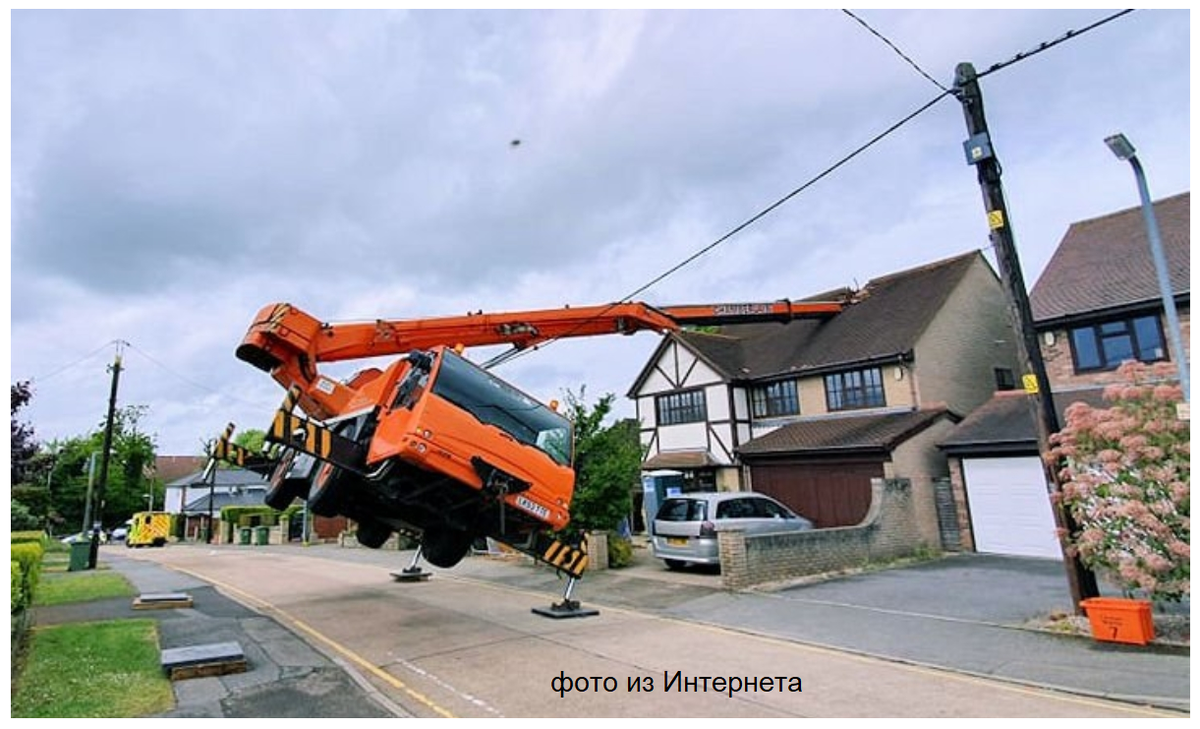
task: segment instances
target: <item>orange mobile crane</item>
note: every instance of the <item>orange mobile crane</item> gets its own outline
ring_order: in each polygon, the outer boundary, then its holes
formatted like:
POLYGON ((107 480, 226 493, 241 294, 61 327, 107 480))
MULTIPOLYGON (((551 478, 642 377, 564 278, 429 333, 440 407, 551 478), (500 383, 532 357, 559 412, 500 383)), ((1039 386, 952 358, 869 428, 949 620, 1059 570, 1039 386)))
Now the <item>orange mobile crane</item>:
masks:
POLYGON ((572 425, 566 418, 460 355, 463 347, 508 344, 518 351, 558 338, 674 331, 686 325, 711 325, 830 317, 843 307, 836 302, 784 302, 655 307, 640 303, 343 324, 325 323, 287 303, 268 305, 259 312, 236 352, 239 358, 267 372, 288 391, 265 438, 281 447, 273 458, 247 452, 231 443, 232 425, 217 443, 213 455, 271 475, 266 504, 282 510, 296 498, 306 499, 311 512, 325 517, 340 514, 357 521, 359 543, 377 549, 395 530, 418 538, 424 558, 437 567, 450 567, 460 561, 477 538, 487 536, 565 571, 574 583, 586 566, 587 554, 550 536, 567 526, 574 487, 572 425), (384 356, 403 355, 384 369, 369 368, 340 383, 318 372, 319 363, 384 356))

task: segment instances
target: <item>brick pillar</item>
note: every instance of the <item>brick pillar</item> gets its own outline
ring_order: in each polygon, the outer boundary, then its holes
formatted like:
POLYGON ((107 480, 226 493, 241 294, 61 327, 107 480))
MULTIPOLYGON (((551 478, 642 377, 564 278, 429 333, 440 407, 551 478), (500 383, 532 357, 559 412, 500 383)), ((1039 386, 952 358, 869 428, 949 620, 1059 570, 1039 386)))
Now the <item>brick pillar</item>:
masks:
POLYGON ((751 583, 746 550, 745 536, 744 532, 736 530, 723 530, 718 532, 718 543, 721 568, 722 584, 726 589, 741 589, 751 583))

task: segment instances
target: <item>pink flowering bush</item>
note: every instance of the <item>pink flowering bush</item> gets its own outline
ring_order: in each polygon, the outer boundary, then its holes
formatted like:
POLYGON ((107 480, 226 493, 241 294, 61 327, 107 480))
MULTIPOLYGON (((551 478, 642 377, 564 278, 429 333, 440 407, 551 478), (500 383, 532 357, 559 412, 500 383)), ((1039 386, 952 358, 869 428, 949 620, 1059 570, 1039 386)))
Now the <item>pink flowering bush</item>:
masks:
POLYGON ((1162 380, 1175 374, 1175 366, 1162 363, 1151 366, 1129 361, 1118 370, 1125 382, 1107 387, 1104 396, 1110 407, 1102 410, 1078 402, 1067 409, 1065 429, 1051 438, 1051 457, 1061 464, 1062 502, 1075 519, 1079 532, 1065 536, 1069 548, 1089 567, 1104 574, 1128 594, 1141 593, 1154 600, 1178 600, 1190 594, 1190 423, 1177 419, 1176 406, 1183 399, 1180 386, 1162 380))

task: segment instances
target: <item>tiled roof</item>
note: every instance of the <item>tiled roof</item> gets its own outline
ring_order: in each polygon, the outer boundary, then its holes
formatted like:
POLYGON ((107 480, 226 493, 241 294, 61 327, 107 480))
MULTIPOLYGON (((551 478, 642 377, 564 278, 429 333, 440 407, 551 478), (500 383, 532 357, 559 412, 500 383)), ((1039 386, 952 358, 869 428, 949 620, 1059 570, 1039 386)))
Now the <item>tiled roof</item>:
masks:
MULTIPOLYGON (((798 320, 784 324, 772 323, 729 325, 705 331, 684 331, 671 335, 693 350, 728 380, 757 379, 908 356, 921 334, 937 314, 952 290, 963 278, 971 266, 983 262, 982 253, 973 252, 873 280, 851 296, 851 301, 842 312, 824 320, 798 320)), ((822 301, 832 298, 830 294, 821 294, 822 301)), ((640 387, 641 376, 630 392, 640 387)))
MULTIPOLYGON (((996 392, 989 401, 975 410, 957 426, 951 436, 940 444, 945 451, 956 454, 979 453, 1025 453, 1032 454, 1037 452, 1037 432, 1033 413, 1027 395, 1021 391, 996 392)), ((1071 404, 1082 401, 1096 407, 1106 407, 1102 387, 1083 390, 1058 392, 1054 394, 1055 405, 1060 423, 1065 423, 1065 410, 1071 404)))
POLYGON ((642 465, 642 470, 647 471, 659 469, 691 469, 723 465, 707 451, 699 450, 690 450, 688 451, 668 451, 659 453, 647 459, 642 465))
POLYGON ((207 459, 203 456, 156 456, 155 461, 155 476, 165 483, 170 483, 183 476, 203 468, 207 459))
POLYGON ((737 450, 741 456, 774 455, 789 453, 825 453, 868 450, 889 451, 942 418, 958 419, 944 407, 898 413, 816 418, 789 424, 748 442, 737 450))
POLYGON ((222 508, 228 506, 260 506, 264 504, 266 489, 261 487, 240 489, 235 491, 222 491, 212 493, 211 510, 209 502, 209 495, 205 493, 192 501, 183 509, 185 514, 207 514, 211 511, 215 514, 219 513, 222 508))
MULTIPOLYGON (((1138 206, 1100 217, 1072 224, 1029 295, 1035 322, 1050 321, 1159 299, 1160 293, 1142 209, 1138 206)), ((1190 191, 1157 201, 1153 204, 1172 288, 1176 295, 1190 291, 1190 191)))
MULTIPOLYGON (((215 486, 265 486, 266 482, 265 477, 250 471, 235 467, 216 469, 214 476, 215 486)), ((207 485, 207 482, 202 481, 203 470, 199 470, 177 479, 166 484, 166 487, 179 487, 186 486, 190 488, 199 484, 207 485)))

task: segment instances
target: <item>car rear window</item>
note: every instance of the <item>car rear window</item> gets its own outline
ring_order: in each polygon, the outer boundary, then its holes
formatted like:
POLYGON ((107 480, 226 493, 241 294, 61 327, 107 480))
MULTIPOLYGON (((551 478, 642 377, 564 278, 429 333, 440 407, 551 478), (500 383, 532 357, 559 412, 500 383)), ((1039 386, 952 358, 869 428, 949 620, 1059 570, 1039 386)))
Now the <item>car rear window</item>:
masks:
POLYGON ((662 504, 657 515, 657 519, 674 522, 703 521, 707 518, 707 503, 701 500, 691 499, 680 499, 669 499, 662 504))

